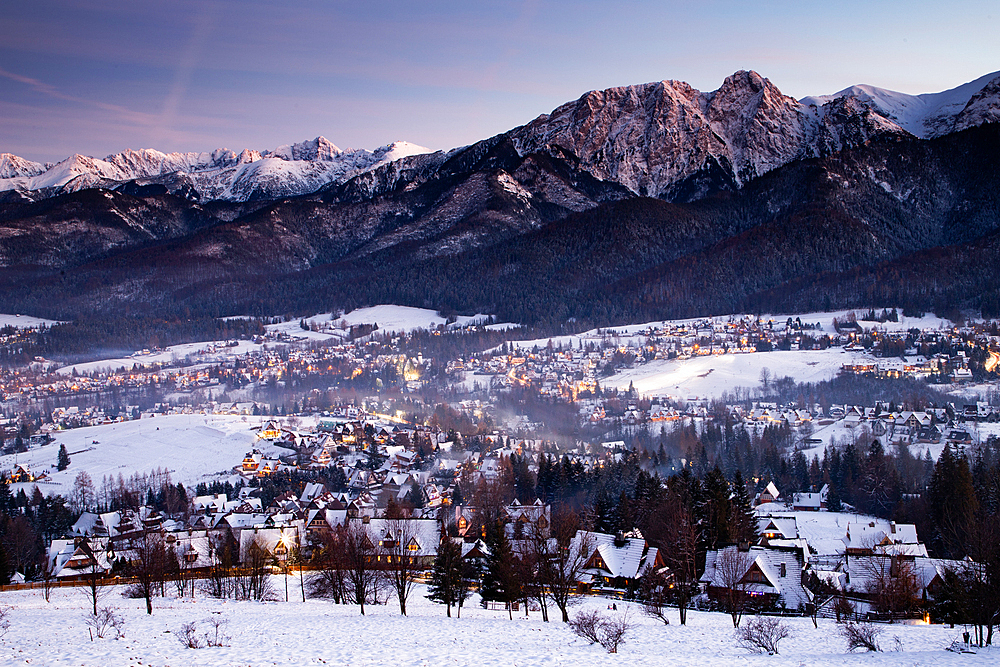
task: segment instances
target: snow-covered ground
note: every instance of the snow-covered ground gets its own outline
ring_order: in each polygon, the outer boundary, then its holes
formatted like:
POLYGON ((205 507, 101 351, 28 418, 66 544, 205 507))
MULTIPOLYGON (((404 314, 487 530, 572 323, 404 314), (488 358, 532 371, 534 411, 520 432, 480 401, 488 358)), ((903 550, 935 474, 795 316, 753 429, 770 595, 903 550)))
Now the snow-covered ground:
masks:
POLYGON ((32 329, 37 328, 41 325, 50 326, 60 323, 57 321, 17 314, 0 314, 0 328, 11 326, 20 329, 32 329))
MULTIPOLYGON (((839 347, 823 350, 756 353, 734 355, 700 356, 685 360, 664 360, 641 364, 601 381, 602 386, 627 389, 631 382, 641 395, 668 395, 678 398, 714 398, 736 387, 752 388, 759 386, 761 369, 768 368, 773 379, 789 376, 799 382, 816 382, 829 379, 838 373, 842 365, 875 361, 874 357, 862 353, 848 352, 839 347)), ((647 344, 643 332, 653 329, 706 323, 710 320, 717 326, 746 318, 753 319, 751 314, 650 322, 588 331, 579 334, 524 341, 515 341, 511 344, 522 349, 543 348, 549 344, 580 349, 590 342, 600 344, 607 335, 618 345, 640 348, 647 344)), ((772 322, 775 330, 783 330, 788 319, 798 319, 805 325, 819 325, 808 333, 817 336, 835 333, 833 319, 846 320, 852 311, 858 318, 865 313, 861 310, 795 314, 767 314, 760 316, 763 322, 772 322)), ((898 316, 900 321, 883 323, 859 321, 862 327, 890 331, 896 331, 950 328, 953 324, 930 313, 920 318, 898 316)))
MULTIPOLYGON (((362 324, 378 324, 380 330, 388 332, 408 332, 417 329, 434 329, 441 325, 447 324, 447 319, 441 316, 435 311, 427 309, 393 305, 379 305, 371 307, 360 308, 344 315, 340 318, 346 325, 351 326, 362 324)), ((453 327, 461 327, 490 320, 488 315, 479 314, 471 316, 457 316, 453 327)))
POLYGON ((90 639, 84 621, 87 601, 78 589, 55 589, 48 604, 39 590, 1 593, 0 604, 12 606, 10 629, 0 644, 0 665, 147 666, 367 665, 462 666, 501 665, 505 667, 626 664, 713 667, 739 665, 796 667, 846 665, 898 667, 996 664, 997 652, 987 649, 975 655, 953 653, 943 650, 961 635, 962 629, 938 625, 886 625, 881 641, 885 654, 848 654, 834 621, 820 619, 817 630, 807 618, 786 618, 792 634, 779 644, 780 656, 754 655, 737 646, 728 614, 690 612, 687 626, 680 626, 673 612, 670 626, 643 616, 637 607, 618 601, 616 611, 607 610, 608 599, 588 597, 577 609, 595 609, 609 615, 628 615, 636 626, 614 657, 578 638, 561 622, 542 623, 539 612, 509 620, 507 612, 480 609, 476 595, 462 611, 462 618, 446 618, 444 608, 422 598, 425 589, 418 585, 409 600, 407 617, 400 616, 394 599, 386 606, 366 607, 366 616, 360 616, 357 607, 316 600, 301 601, 296 578, 289 578, 289 603, 284 602, 284 587, 280 576, 272 580, 280 602, 224 602, 204 597, 154 599, 154 615, 146 616, 143 601, 125 599, 110 591, 101 604, 115 606, 125 621, 123 639, 90 639), (196 622, 202 633, 210 631, 208 619, 222 619, 228 646, 188 650, 178 639, 183 624, 196 622), (901 652, 894 651, 899 636, 901 652))
MULTIPOLYGON (((536 346, 542 349, 551 340, 554 345, 571 346, 576 349, 590 341, 600 341, 605 335, 618 336, 620 344, 638 346, 646 340, 640 334, 651 329, 686 326, 711 322, 716 326, 745 319, 756 319, 757 315, 744 314, 657 321, 590 330, 577 334, 515 342, 511 344, 526 349, 536 346)), ((805 332, 817 336, 836 333, 832 320, 847 321, 851 312, 859 319, 866 312, 862 309, 825 312, 781 314, 764 314, 759 317, 764 323, 773 322, 774 331, 783 331, 788 319, 799 319, 803 325, 820 325, 817 329, 805 332)), ((863 328, 890 332, 895 331, 906 331, 913 328, 924 330, 948 329, 954 326, 952 322, 929 313, 919 318, 898 316, 899 321, 882 323, 869 321, 857 320, 863 328)))
POLYGON ((825 350, 785 351, 699 356, 684 360, 658 360, 634 366, 601 381, 603 387, 617 387, 625 391, 631 382, 640 394, 661 396, 667 395, 682 399, 707 398, 719 397, 723 392, 730 392, 736 387, 752 388, 759 387, 762 368, 767 368, 772 379, 789 376, 797 382, 820 382, 834 377, 845 363, 859 363, 873 359, 870 355, 848 352, 838 347, 825 350))
MULTIPOLYGON (((143 366, 157 364, 178 364, 184 362, 189 355, 198 363, 218 362, 231 355, 238 355, 253 351, 259 351, 264 345, 242 340, 236 346, 228 347, 226 341, 197 342, 175 345, 156 352, 147 353, 137 352, 129 356, 105 359, 62 367, 56 372, 69 376, 75 371, 80 374, 112 371, 122 368, 131 369, 134 365, 143 366)), ((302 334, 310 333, 302 330, 296 322, 295 327, 302 334)))
MULTIPOLYGON (((489 321, 489 315, 458 316, 455 322, 448 324, 446 319, 433 310, 393 305, 380 305, 358 309, 336 318, 331 312, 303 318, 308 325, 315 325, 321 331, 303 330, 299 319, 264 326, 268 331, 287 335, 290 340, 260 344, 242 340, 234 347, 227 346, 227 341, 210 341, 180 344, 152 353, 137 352, 130 355, 65 366, 57 371, 62 374, 104 372, 111 370, 162 363, 176 364, 185 360, 190 354, 197 362, 203 363, 221 360, 226 357, 299 341, 334 341, 348 339, 347 327, 365 324, 377 324, 381 332, 411 332, 418 329, 432 330, 442 325, 457 328, 489 321)), ((39 323, 53 324, 50 320, 0 315, 0 327, 7 317, 23 326, 37 327, 39 323)), ((519 325, 497 324, 493 328, 513 328, 519 325)), ((223 319, 241 319, 239 316, 223 319)))
MULTIPOLYGON (((190 486, 228 474, 234 466, 241 464, 245 454, 254 447, 271 454, 288 454, 288 450, 276 447, 265 441, 258 441, 251 427, 262 424, 262 417, 192 414, 188 415, 159 415, 151 418, 57 432, 54 443, 30 449, 27 453, 0 456, 0 470, 10 470, 15 462, 28 465, 35 475, 47 471, 49 478, 36 483, 44 494, 58 493, 68 497, 72 490, 74 481, 80 471, 87 471, 96 486, 104 476, 127 478, 134 473, 148 473, 158 468, 170 471, 172 481, 190 486), (55 467, 60 444, 65 444, 71 460, 69 469, 59 472, 55 467)), ((32 484, 13 485, 15 493, 23 485, 30 494, 32 484)))

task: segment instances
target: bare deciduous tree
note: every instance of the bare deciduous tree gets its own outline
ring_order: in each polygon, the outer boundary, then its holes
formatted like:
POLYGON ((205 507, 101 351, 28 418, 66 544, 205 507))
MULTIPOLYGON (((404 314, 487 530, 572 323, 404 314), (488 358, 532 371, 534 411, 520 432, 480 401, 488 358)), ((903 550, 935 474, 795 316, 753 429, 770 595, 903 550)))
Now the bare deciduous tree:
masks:
POLYGON ((675 484, 669 489, 663 503, 650 515, 647 537, 659 547, 659 552, 670 572, 673 586, 667 590, 670 602, 678 607, 680 623, 685 626, 689 604, 697 592, 696 558, 698 543, 698 529, 690 505, 687 489, 682 484, 675 484))
POLYGON ((210 565, 205 590, 211 596, 222 599, 234 596, 234 572, 236 564, 236 545, 230 534, 226 533, 213 535, 210 539, 210 565))
POLYGON ((573 595, 576 591, 584 568, 594 549, 594 538, 587 532, 577 531, 578 522, 574 514, 556 515, 553 521, 554 552, 549 560, 545 584, 549 598, 561 613, 563 622, 569 622, 568 608, 574 601, 573 595))
POLYGON ((322 546, 314 551, 313 562, 317 569, 310 578, 310 594, 318 597, 331 598, 337 604, 347 603, 347 568, 343 551, 342 536, 340 532, 323 536, 322 546))
POLYGON ((920 603, 920 586, 915 567, 912 561, 900 557, 881 554, 860 557, 858 561, 867 578, 866 591, 871 597, 875 611, 891 616, 906 615, 914 611, 920 603))
POLYGON ((404 518, 392 518, 385 522, 385 535, 381 538, 379 546, 379 555, 385 566, 385 575, 396 596, 399 603, 401 615, 406 615, 406 605, 407 599, 415 584, 418 576, 422 570, 414 554, 416 550, 416 535, 412 522, 404 518))
POLYGON ((666 612, 671 602, 671 579, 666 573, 647 566, 640 579, 639 596, 643 606, 643 613, 650 617, 657 618, 669 626, 669 619, 666 612))
POLYGON ((273 558, 259 537, 255 537, 244 549, 241 558, 240 566, 236 569, 234 590, 236 599, 262 601, 270 598, 273 592, 270 577, 273 558))
POLYGON ((128 572, 134 578, 136 590, 145 601, 147 614, 152 615, 152 597, 156 588, 163 582, 166 573, 167 563, 167 553, 162 535, 157 531, 145 530, 129 540, 127 553, 128 561, 128 572))
POLYGON ((611 617, 606 617, 598 611, 580 612, 568 623, 572 631, 577 635, 593 644, 599 644, 610 653, 617 653, 618 648, 632 629, 633 625, 629 617, 630 613, 627 607, 624 612, 611 617))
POLYGON ((722 590, 722 602, 725 609, 731 616, 735 628, 738 628, 746 605, 748 583, 745 578, 752 561, 748 553, 735 547, 729 547, 718 552, 715 566, 716 570, 715 581, 722 590))
POLYGON ((342 529, 341 540, 346 571, 349 596, 360 608, 361 614, 365 614, 364 607, 366 603, 377 603, 379 593, 383 587, 385 579, 378 567, 376 542, 371 533, 368 525, 360 521, 351 521, 342 529))
POLYGON ((80 543, 79 547, 87 558, 81 577, 85 585, 84 590, 92 606, 92 615, 96 617, 98 613, 98 603, 104 593, 105 577, 104 569, 99 560, 100 556, 93 548, 88 539, 84 538, 80 543))

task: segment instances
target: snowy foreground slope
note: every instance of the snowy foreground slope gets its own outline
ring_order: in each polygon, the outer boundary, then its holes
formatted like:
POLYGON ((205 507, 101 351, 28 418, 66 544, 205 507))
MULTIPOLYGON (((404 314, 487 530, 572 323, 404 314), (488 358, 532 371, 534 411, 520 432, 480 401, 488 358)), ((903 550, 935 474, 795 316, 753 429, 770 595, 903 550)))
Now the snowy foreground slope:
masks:
MULTIPOLYGON (((222 602, 204 597, 154 599, 154 616, 146 616, 142 600, 128 600, 109 592, 102 604, 116 605, 125 620, 125 638, 90 640, 84 622, 86 600, 78 589, 56 589, 47 605, 39 591, 0 593, 0 604, 12 606, 11 628, 0 644, 0 665, 165 666, 350 665, 507 666, 605 665, 609 664, 697 666, 762 665, 776 666, 855 665, 900 667, 995 664, 998 657, 991 649, 965 656, 942 650, 960 636, 962 629, 943 626, 886 626, 882 641, 886 654, 848 654, 832 620, 821 620, 817 630, 806 617, 786 619, 792 635, 780 644, 780 656, 752 655, 737 646, 728 614, 692 612, 687 627, 678 626, 675 614, 670 627, 641 615, 638 610, 618 601, 618 612, 606 610, 608 600, 590 597, 578 609, 598 609, 607 614, 629 613, 637 627, 615 656, 574 636, 562 622, 543 623, 538 612, 508 620, 506 612, 481 610, 475 596, 460 618, 446 618, 444 609, 423 599, 424 588, 417 587, 408 604, 409 617, 402 618, 396 605, 367 608, 368 615, 361 618, 356 607, 311 600, 302 604, 295 578, 289 581, 289 602, 222 602), (208 618, 225 618, 229 647, 186 649, 177 638, 182 625, 194 621, 206 632, 208 618), (894 635, 900 638, 901 652, 896 652, 894 635)), ((281 577, 273 579, 275 590, 285 599, 281 577)))

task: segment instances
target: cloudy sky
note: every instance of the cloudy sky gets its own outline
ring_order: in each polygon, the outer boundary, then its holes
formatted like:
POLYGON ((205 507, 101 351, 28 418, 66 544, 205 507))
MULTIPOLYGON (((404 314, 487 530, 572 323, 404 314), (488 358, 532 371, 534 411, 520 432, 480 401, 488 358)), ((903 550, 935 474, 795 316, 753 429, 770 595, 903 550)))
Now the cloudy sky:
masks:
POLYGON ((209 0, 157 2, 100 0, 8 2, 0 26, 0 151, 51 162, 75 152, 101 157, 128 148, 198 151, 221 147, 266 149, 323 135, 341 147, 372 148, 400 139, 438 150, 463 145, 517 126, 589 90, 666 79, 681 79, 702 90, 714 90, 734 70, 752 69, 771 79, 784 93, 797 97, 832 93, 853 84, 866 83, 909 93, 938 92, 1000 69, 1000 7, 995 0, 943 2, 907 1, 652 1, 525 0, 521 2, 334 0, 301 1, 209 0))

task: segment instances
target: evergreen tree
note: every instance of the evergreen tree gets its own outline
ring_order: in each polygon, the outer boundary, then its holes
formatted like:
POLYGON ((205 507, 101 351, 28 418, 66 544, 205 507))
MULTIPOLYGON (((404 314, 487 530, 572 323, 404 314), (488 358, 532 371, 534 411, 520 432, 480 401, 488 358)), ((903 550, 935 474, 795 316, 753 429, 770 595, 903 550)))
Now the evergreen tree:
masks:
POLYGON ((512 603, 520 599, 520 584, 516 560, 509 540, 502 523, 498 522, 492 529, 487 531, 486 543, 489 553, 486 559, 485 567, 480 588, 480 594, 484 602, 492 601, 505 603, 512 620, 512 603))
POLYGON ((13 498, 10 489, 8 479, 4 476, 0 476, 0 514, 8 514, 14 506, 13 498))
POLYGON ((606 490, 602 489, 598 494, 594 504, 594 529, 598 532, 612 534, 619 528, 618 522, 619 518, 615 504, 606 490))
POLYGON ((840 512, 844 509, 837 486, 831 482, 829 485, 826 506, 828 511, 833 512, 840 512))
POLYGON ((970 523, 978 510, 978 503, 970 469, 966 458, 952 449, 947 443, 934 469, 928 492, 931 517, 934 526, 936 542, 948 558, 962 558, 965 554, 964 543, 971 527, 970 523))
POLYGON ((720 468, 716 466, 705 476, 704 487, 705 495, 701 520, 704 540, 708 549, 715 549, 733 542, 733 537, 730 524, 731 512, 731 489, 720 468))
POLYGON ((733 541, 755 544, 758 538, 757 521, 748 490, 741 472, 736 469, 732 484, 733 492, 730 505, 730 529, 733 541))
POLYGON ((432 577, 428 587, 427 598, 446 605, 447 616, 451 618, 451 609, 453 605, 458 606, 460 615, 461 604, 468 597, 470 578, 470 567, 462 557, 461 544, 445 537, 439 546, 437 555, 434 562, 432 577))
POLYGON ((70 464, 70 458, 68 454, 66 449, 65 444, 61 444, 58 452, 57 463, 57 470, 62 471, 66 470, 70 464))

